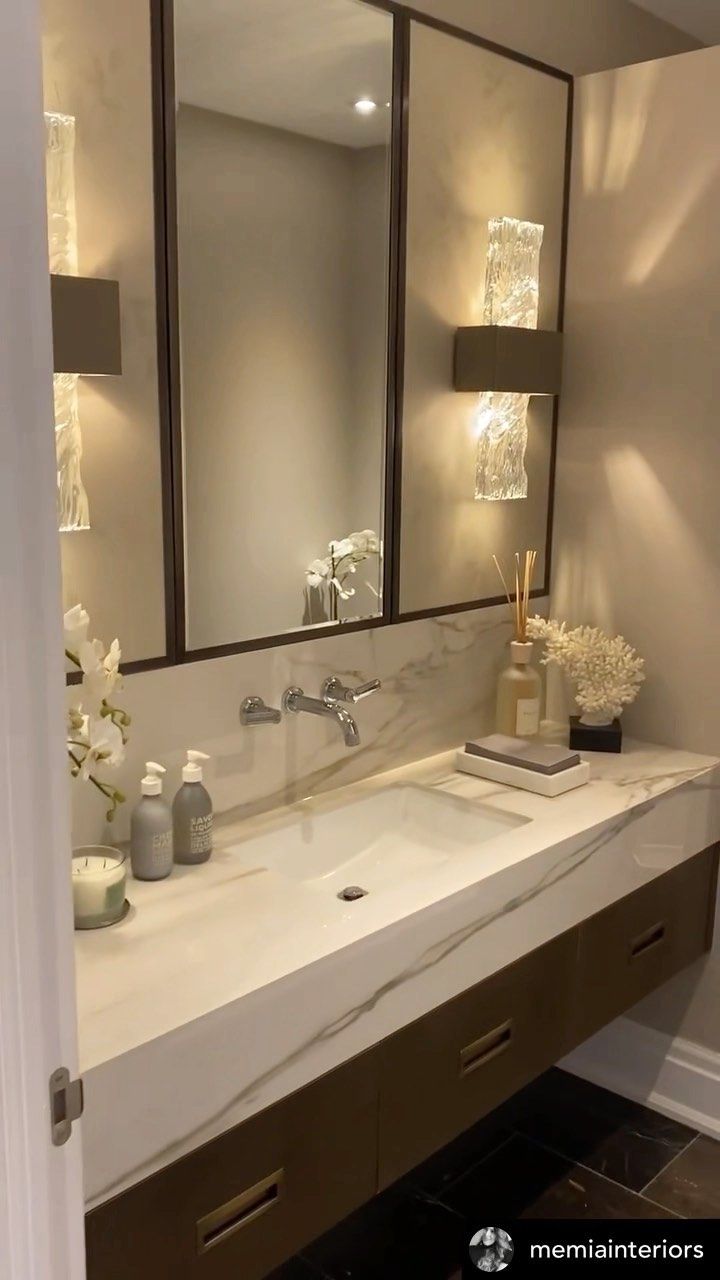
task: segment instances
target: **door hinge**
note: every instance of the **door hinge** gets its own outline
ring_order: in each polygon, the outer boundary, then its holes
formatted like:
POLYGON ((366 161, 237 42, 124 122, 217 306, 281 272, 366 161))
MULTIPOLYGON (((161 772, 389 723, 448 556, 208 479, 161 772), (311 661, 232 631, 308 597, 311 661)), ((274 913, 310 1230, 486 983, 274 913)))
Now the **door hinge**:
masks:
POLYGON ((51 1136, 53 1145, 60 1146, 66 1143, 71 1135, 73 1122, 81 1117, 84 1105, 83 1082, 81 1078, 71 1080, 69 1070, 61 1066, 52 1073, 49 1083, 51 1136))

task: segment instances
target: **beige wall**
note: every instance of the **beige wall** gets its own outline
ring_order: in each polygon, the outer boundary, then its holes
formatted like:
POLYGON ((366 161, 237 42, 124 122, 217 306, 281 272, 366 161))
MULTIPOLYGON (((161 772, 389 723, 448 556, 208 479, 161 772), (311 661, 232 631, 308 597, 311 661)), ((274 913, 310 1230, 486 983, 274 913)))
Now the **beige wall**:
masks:
POLYGON ((352 350, 351 366, 353 419, 350 446, 351 483, 350 488, 350 507, 352 528, 380 530, 379 495, 384 474, 384 432, 377 430, 378 420, 384 422, 386 417, 387 315, 377 300, 387 298, 388 288, 390 150, 383 145, 356 150, 353 157, 351 287, 350 317, 352 350))
POLYGON ((82 470, 90 504, 91 530, 61 535, 65 608, 81 601, 92 615, 95 633, 109 642, 117 634, 126 660, 155 657, 165 653, 165 629, 156 330, 149 24, 149 4, 144 0, 127 0, 121 5, 105 0, 43 0, 43 50, 45 106, 76 116, 76 187, 80 274, 118 278, 120 285, 123 374, 119 377, 79 379, 79 403, 84 449, 82 470))
MULTIPOLYGON (((552 611, 571 620, 595 623, 623 633, 646 658, 647 681, 625 719, 627 731, 646 739, 720 755, 720 609, 719 432, 720 162, 716 123, 720 116, 720 47, 659 62, 591 77, 578 84, 566 323, 566 378, 561 408, 552 611)), ((633 1015, 652 1026, 720 1048, 720 959, 716 954, 641 1004, 633 1015)))
POLYGON ((410 115, 400 583, 402 610, 407 612, 498 595, 502 590, 491 554, 508 562, 518 548, 535 547, 540 551, 536 582, 543 582, 554 400, 548 396, 531 399, 527 456, 528 494, 527 500, 475 501, 476 436, 473 422, 479 396, 453 391, 453 339, 458 326, 482 323, 489 218, 505 215, 545 226, 540 262, 539 328, 557 329, 565 168, 568 87, 565 82, 415 22, 411 35, 410 115))
MULTIPOLYGON (((353 221, 363 153, 183 104, 178 113, 179 264, 186 497, 188 644, 195 649, 299 628, 305 620, 305 568, 314 558, 326 555, 329 539, 345 537, 355 526, 355 453, 358 434, 368 434, 367 454, 375 460, 374 477, 367 476, 366 522, 378 529, 381 514, 384 381, 383 329, 386 307, 383 242, 388 220, 384 169, 376 169, 380 188, 364 204, 379 223, 380 263, 364 277, 363 308, 357 309, 353 269, 358 229, 365 246, 369 233, 353 221), (357 420, 356 377, 376 357, 379 376, 362 380, 375 394, 366 418, 357 420), (356 343, 365 359, 355 360, 356 343), (380 351, 371 342, 379 334, 380 351)), ((373 599, 363 602, 362 612, 377 612, 373 599)), ((346 607, 358 610, 357 598, 346 607)))
POLYGON ((700 42, 625 0, 413 0, 412 8, 481 35, 485 38, 577 75, 646 60, 661 58, 698 47, 700 42))

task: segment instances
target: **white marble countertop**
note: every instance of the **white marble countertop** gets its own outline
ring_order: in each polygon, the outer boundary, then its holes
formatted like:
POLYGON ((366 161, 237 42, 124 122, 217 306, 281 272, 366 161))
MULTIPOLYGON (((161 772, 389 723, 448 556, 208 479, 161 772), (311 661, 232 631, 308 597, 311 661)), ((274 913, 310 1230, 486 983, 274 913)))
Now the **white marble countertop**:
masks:
POLYGON ((150 884, 130 880, 128 894, 134 909, 124 922, 108 930, 76 935, 81 1070, 85 1079, 87 1104, 83 1127, 88 1203, 97 1203, 288 1093, 720 838, 720 761, 670 749, 626 742, 622 755, 591 755, 591 782, 575 791, 550 800, 456 772, 452 752, 241 823, 220 824, 212 861, 198 868, 176 868, 170 880, 150 884), (288 882, 272 872, 241 867, 237 851, 251 837, 281 826, 299 812, 311 822, 313 814, 398 782, 414 782, 531 819, 411 880, 347 905, 328 894, 288 892, 288 882))

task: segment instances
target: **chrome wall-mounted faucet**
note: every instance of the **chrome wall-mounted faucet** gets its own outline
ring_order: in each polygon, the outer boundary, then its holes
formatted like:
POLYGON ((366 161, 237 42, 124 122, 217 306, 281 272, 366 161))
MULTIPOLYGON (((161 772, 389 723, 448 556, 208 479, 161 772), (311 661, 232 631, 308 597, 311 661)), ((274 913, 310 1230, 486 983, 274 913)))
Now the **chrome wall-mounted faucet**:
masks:
POLYGON ((354 747, 360 745, 360 738, 357 724, 349 712, 339 702, 327 697, 315 698, 307 696, 301 688, 295 687, 289 687, 283 695, 282 702, 283 710, 294 713, 305 712, 319 716, 332 718, 339 724, 343 733, 344 740, 346 747, 354 747))
POLYGON ((374 679, 361 684, 354 688, 345 686, 337 676, 331 676, 324 681, 321 688, 321 696, 336 701, 342 701, 354 704, 371 695, 382 688, 380 679, 374 679))
POLYGON ((241 704, 240 713, 240 720, 243 725, 249 726, 263 724, 276 724, 281 721, 282 713, 280 709, 268 707, 262 697, 253 695, 245 698, 241 704))

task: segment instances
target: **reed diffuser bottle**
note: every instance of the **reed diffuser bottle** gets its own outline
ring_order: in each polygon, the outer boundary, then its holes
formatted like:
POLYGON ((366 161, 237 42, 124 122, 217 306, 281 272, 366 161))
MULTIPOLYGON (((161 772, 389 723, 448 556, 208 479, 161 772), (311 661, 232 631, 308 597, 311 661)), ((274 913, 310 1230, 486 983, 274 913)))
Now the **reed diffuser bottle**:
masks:
POLYGON ((515 634, 510 644, 510 664, 501 674, 498 682, 496 712, 496 732, 525 739, 535 736, 539 732, 541 684, 540 675, 531 664, 533 645, 526 633, 531 585, 537 555, 536 551, 525 551, 522 563, 519 553, 515 554, 515 594, 512 598, 497 558, 493 557, 502 581, 512 614, 515 634))

